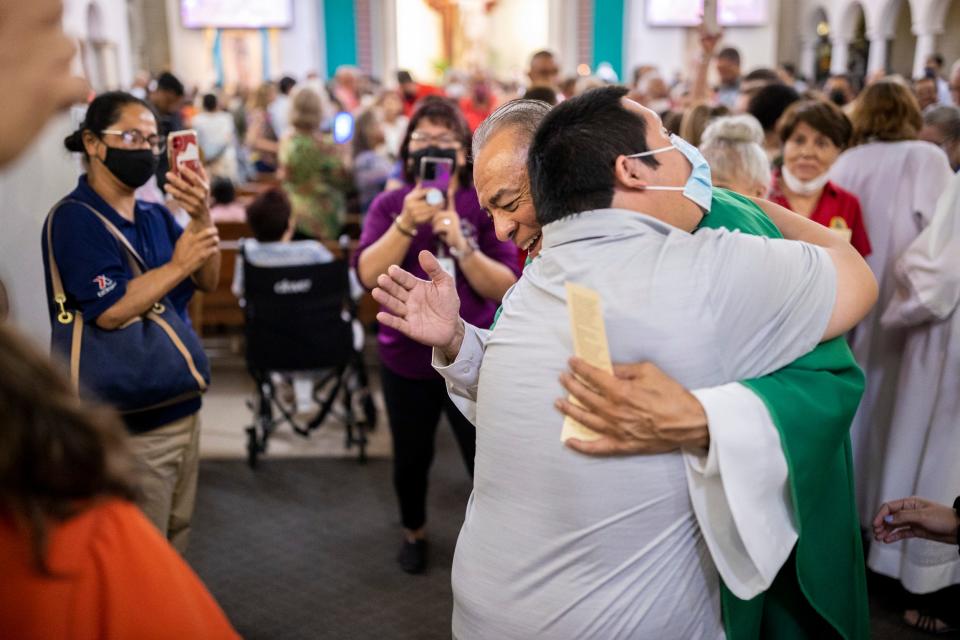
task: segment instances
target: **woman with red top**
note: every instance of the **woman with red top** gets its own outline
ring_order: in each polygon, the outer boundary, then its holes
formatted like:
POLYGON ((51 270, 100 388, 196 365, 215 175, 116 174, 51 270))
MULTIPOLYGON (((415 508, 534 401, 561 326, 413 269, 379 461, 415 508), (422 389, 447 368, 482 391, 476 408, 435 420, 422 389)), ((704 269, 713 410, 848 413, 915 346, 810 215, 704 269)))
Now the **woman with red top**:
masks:
POLYGON ((862 216, 858 197, 828 181, 828 171, 839 155, 849 144, 852 133, 852 126, 848 118, 836 105, 825 101, 808 100, 795 103, 787 109, 778 122, 777 129, 782 145, 783 166, 775 172, 769 199, 836 231, 850 241, 862 256, 871 254, 871 248, 862 216))
MULTIPOLYGON (((360 280, 369 290, 375 287, 391 265, 397 265, 421 278, 429 278, 417 259, 424 249, 441 257, 441 263, 454 274, 462 317, 476 326, 490 326, 502 297, 519 276, 515 245, 497 240, 492 220, 481 208, 472 180, 469 126, 455 104, 446 98, 426 97, 414 113, 400 149, 405 185, 380 194, 370 205, 354 260, 360 280), (424 158, 444 158, 453 161, 453 176, 446 194, 419 181, 424 158)), ((431 349, 414 341, 396 330, 381 324, 378 337, 382 386, 392 436, 394 459, 394 483, 405 533, 397 560, 404 572, 421 574, 427 562, 425 537, 427 481, 433 456, 435 435, 441 412, 445 413, 453 430, 469 473, 472 475, 476 433, 473 426, 449 398, 443 380, 433 368, 431 349)))
POLYGON ((113 411, 86 405, 62 376, 20 336, 0 325, 0 507, 0 637, 27 640, 98 638, 177 639, 182 638, 239 639, 220 607, 186 563, 134 504, 133 464, 122 422, 113 411))

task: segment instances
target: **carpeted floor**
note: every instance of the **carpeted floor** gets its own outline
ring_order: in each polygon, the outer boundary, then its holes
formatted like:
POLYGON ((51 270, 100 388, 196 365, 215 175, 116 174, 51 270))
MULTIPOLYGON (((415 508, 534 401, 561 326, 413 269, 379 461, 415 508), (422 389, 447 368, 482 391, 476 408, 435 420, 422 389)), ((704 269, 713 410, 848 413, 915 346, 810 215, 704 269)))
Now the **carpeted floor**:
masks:
POLYGON ((432 472, 429 502, 430 566, 425 576, 408 576, 393 561, 400 542, 399 518, 391 482, 391 461, 373 458, 363 467, 354 459, 288 458, 265 458, 254 473, 241 461, 202 461, 194 530, 186 557, 216 597, 239 632, 247 639, 425 640, 450 638, 451 593, 450 572, 453 552, 471 485, 450 434, 442 425, 438 445, 438 459, 432 472))
MULTIPOLYGON (((392 489, 390 460, 376 459, 361 467, 354 459, 266 458, 255 473, 240 460, 202 462, 194 531, 187 558, 216 597, 239 632, 247 639, 425 640, 450 638, 451 593, 449 569, 470 485, 449 431, 441 426, 431 485, 429 516, 431 567, 425 576, 409 576, 398 569, 393 559, 399 544, 399 522, 392 489)), ((895 582, 871 578, 873 638, 906 640, 930 637, 907 629, 898 622, 902 597, 895 582)))

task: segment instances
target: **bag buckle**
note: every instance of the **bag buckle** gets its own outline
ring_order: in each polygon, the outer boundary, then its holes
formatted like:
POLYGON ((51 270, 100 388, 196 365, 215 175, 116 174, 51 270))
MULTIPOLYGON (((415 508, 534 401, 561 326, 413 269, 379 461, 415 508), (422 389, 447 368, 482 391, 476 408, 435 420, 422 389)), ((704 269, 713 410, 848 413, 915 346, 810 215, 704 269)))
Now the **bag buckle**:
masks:
POLYGON ((154 304, 152 308, 153 312, 157 313, 158 314, 162 314, 164 313, 166 309, 164 305, 159 302, 154 303, 154 304))
POLYGON ((58 294, 54 299, 59 308, 59 312, 56 319, 62 324, 70 324, 74 318, 74 314, 65 309, 66 296, 62 294, 58 294))

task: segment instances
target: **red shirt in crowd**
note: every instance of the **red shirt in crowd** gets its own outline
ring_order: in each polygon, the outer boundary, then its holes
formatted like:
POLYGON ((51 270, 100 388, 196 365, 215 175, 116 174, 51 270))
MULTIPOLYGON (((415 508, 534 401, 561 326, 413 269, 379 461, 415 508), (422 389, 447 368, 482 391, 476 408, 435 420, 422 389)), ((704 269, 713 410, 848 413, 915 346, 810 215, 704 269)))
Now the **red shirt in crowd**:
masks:
POLYGON ((471 133, 475 132, 479 126, 499 104, 491 97, 486 103, 478 103, 470 95, 460 99, 459 106, 468 124, 471 133))
MULTIPOLYGON (((871 252, 871 247, 863 220, 859 200, 855 195, 828 181, 825 186, 809 218, 846 236, 857 251, 866 258, 871 252)), ((788 209, 794 210, 780 188, 780 176, 778 171, 774 173, 769 200, 788 209)))
POLYGON ((434 95, 443 96, 444 92, 441 88, 430 85, 416 83, 417 89, 415 95, 407 95, 401 92, 401 96, 404 104, 404 116, 411 117, 419 101, 428 96, 434 95))

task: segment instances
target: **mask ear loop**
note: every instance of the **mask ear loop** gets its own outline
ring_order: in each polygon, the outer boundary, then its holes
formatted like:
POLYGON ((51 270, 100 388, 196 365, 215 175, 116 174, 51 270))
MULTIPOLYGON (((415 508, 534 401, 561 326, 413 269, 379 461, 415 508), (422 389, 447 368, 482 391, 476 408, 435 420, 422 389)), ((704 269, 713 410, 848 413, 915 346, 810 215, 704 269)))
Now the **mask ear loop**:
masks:
MULTIPOLYGON (((628 158, 639 158, 656 154, 678 148, 672 143, 671 145, 626 156, 628 158)), ((686 187, 657 186, 645 186, 643 190, 664 191, 684 191, 686 187)))
POLYGON ((628 158, 636 158, 648 156, 656 154, 674 149, 677 149, 676 145, 672 144, 671 145, 659 148, 654 150, 650 150, 626 156, 628 158))

